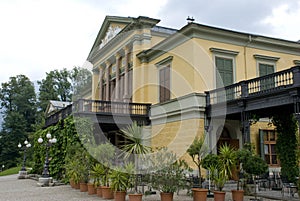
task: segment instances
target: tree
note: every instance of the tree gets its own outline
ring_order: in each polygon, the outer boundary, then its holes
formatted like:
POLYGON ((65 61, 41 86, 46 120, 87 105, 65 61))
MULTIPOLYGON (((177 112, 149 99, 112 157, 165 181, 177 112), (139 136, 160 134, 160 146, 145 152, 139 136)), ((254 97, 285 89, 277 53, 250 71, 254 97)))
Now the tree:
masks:
POLYGON ((34 131, 34 126, 36 119, 36 97, 33 83, 24 75, 19 75, 15 77, 11 77, 9 81, 1 85, 0 93, 1 109, 3 109, 3 113, 4 121, 2 127, 1 148, 1 152, 0 157, 2 162, 6 164, 6 167, 10 167, 18 164, 16 159, 20 156, 16 147, 18 143, 23 141, 28 138, 30 133, 34 131))
POLYGON ((66 69, 64 67, 64 69, 59 71, 59 70, 50 71, 49 73, 46 73, 46 78, 41 81, 38 81, 39 87, 39 95, 38 100, 39 98, 38 106, 39 104, 39 109, 43 112, 45 111, 50 100, 65 101, 71 101, 72 97, 72 82, 71 84, 72 77, 72 73, 66 69))

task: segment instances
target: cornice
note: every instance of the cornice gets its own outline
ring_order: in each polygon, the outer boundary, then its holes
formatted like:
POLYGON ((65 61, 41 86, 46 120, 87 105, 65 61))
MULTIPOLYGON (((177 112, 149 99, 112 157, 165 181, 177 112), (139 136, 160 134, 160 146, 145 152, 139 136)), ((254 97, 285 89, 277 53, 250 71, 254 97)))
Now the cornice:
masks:
POLYGON ((194 23, 190 23, 185 26, 176 33, 155 46, 148 50, 143 51, 137 55, 140 59, 140 55, 144 61, 146 56, 148 61, 152 61, 166 52, 167 52, 179 45, 193 38, 197 38, 217 42, 235 45, 240 46, 245 46, 253 48, 281 53, 291 54, 300 56, 300 44, 296 42, 285 40, 268 37, 246 33, 223 29, 194 23))

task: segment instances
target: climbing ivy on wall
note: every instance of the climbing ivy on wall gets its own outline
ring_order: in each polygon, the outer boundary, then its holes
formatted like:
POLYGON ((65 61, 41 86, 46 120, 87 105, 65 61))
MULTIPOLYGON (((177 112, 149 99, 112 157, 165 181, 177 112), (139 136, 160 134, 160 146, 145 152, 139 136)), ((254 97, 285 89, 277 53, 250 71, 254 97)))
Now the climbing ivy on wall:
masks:
POLYGON ((42 174, 46 153, 46 147, 42 145, 37 142, 38 138, 41 137, 46 141, 46 135, 49 131, 52 136, 57 138, 57 143, 53 144, 53 145, 49 150, 49 158, 50 162, 49 167, 50 175, 55 178, 60 179, 64 177, 65 171, 65 158, 68 151, 71 147, 80 142, 78 134, 76 130, 74 121, 73 116, 69 116, 69 117, 61 121, 55 125, 43 130, 41 129, 34 133, 34 161, 33 172, 38 174, 42 174))
POLYGON ((280 162, 281 166, 281 172, 282 176, 287 178, 289 181, 294 182, 296 181, 296 177, 299 176, 298 158, 297 151, 298 142, 297 137, 297 128, 298 128, 296 119, 295 118, 292 114, 287 114, 283 115, 277 115, 273 117, 273 124, 276 126, 278 135, 276 143, 276 151, 279 157, 280 162))

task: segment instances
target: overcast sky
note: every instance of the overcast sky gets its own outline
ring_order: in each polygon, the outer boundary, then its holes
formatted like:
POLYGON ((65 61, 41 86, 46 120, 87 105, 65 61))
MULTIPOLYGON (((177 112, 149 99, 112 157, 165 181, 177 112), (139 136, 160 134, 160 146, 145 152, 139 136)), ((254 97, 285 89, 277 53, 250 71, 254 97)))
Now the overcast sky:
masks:
POLYGON ((34 81, 44 79, 47 71, 65 68, 71 69, 75 66, 82 66, 85 61, 106 15, 126 16, 136 17, 141 15, 161 19, 158 25, 178 29, 185 25, 187 16, 193 17, 197 23, 231 29, 239 31, 296 41, 300 40, 300 0, 226 0, 184 0, 104 0, 0 0, 0 70, 0 83, 9 81, 9 77, 24 74, 34 81))

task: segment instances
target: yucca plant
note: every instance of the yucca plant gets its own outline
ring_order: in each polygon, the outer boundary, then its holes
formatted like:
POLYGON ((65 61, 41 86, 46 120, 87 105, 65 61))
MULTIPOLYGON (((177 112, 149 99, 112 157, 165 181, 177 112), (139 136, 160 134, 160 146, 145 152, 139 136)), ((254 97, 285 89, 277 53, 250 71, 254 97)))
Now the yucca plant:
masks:
POLYGON ((134 187, 135 193, 137 193, 137 176, 138 168, 139 164, 138 163, 139 159, 143 159, 147 153, 151 152, 151 148, 144 143, 143 138, 143 127, 139 126, 135 120, 132 124, 127 127, 123 129, 121 129, 121 131, 126 139, 125 143, 121 148, 123 151, 122 155, 126 158, 124 159, 132 158, 134 159, 135 165, 135 173, 134 171, 135 176, 134 187))

